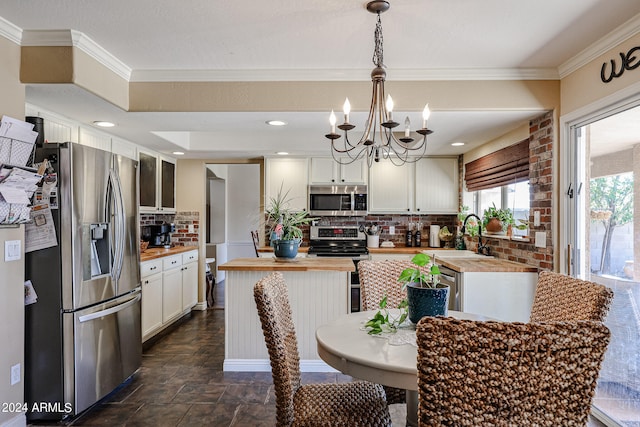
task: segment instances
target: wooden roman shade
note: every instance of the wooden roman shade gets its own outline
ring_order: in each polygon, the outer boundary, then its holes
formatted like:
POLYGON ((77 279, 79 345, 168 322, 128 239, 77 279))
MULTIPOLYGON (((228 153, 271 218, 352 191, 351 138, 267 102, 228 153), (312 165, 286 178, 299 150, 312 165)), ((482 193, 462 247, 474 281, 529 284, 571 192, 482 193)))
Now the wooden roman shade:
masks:
POLYGON ((503 186, 505 185, 528 180, 529 178, 529 138, 465 164, 465 178, 466 186, 468 191, 475 191, 503 186))

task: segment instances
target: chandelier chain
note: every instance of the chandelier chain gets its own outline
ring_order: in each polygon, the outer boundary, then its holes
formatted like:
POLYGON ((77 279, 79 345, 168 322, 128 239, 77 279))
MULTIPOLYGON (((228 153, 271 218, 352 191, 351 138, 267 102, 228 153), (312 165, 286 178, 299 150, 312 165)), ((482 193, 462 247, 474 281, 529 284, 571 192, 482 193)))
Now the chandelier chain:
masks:
POLYGON ((374 34, 375 46, 372 59, 373 63, 378 67, 384 67, 383 54, 383 41, 382 26, 380 17, 380 13, 378 11, 377 16, 377 22, 374 34))

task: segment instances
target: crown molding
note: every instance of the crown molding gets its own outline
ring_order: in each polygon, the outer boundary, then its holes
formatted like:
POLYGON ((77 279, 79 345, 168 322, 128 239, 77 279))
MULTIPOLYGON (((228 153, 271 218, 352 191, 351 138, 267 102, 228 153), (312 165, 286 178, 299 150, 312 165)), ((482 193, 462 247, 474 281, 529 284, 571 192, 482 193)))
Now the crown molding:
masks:
POLYGON ((558 71, 561 79, 567 76, 623 42, 634 36, 640 32, 640 14, 638 14, 590 46, 580 52, 559 66, 558 71))
MULTIPOLYGON (((315 70, 289 69, 279 70, 272 69, 268 70, 132 70, 130 82, 210 82, 273 81, 364 81, 370 79, 370 69, 315 70)), ((467 69, 437 69, 425 70, 415 69, 393 70, 389 72, 391 80, 398 81, 480 80, 558 80, 559 76, 556 68, 506 69, 494 69, 471 68, 467 69)))
POLYGON ((1 36, 15 43, 16 44, 20 45, 23 33, 22 29, 21 29, 8 21, 1 17, 0 18, 0 36, 1 36))
POLYGON ((78 48, 125 80, 130 81, 132 70, 125 64, 90 38, 83 33, 73 30, 71 30, 73 41, 73 45, 78 48))
POLYGON ((122 62, 83 33, 73 30, 26 30, 22 32, 22 46, 72 46, 77 48, 125 80, 129 81, 131 74, 131 69, 122 62))

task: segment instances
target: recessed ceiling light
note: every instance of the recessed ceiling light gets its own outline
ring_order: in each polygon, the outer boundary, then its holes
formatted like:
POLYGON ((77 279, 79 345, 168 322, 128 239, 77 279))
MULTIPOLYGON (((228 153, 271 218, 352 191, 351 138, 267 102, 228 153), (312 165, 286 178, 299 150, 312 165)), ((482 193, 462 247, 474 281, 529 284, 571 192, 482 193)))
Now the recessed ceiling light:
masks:
POLYGON ((270 121, 266 121, 266 124, 273 126, 285 126, 287 123, 285 121, 277 120, 268 120, 270 121))
POLYGON ((94 121, 93 124, 100 127, 114 127, 115 125, 114 123, 106 121, 94 121))
POLYGON ((463 146, 466 144, 463 142, 455 142, 450 145, 454 146, 463 146))
POLYGON ((186 153, 179 151, 175 151, 171 154, 178 155, 183 155, 186 153))
POLYGON ((276 154, 281 155, 286 155, 290 154, 288 152, 280 151, 281 152, 276 152, 276 154))

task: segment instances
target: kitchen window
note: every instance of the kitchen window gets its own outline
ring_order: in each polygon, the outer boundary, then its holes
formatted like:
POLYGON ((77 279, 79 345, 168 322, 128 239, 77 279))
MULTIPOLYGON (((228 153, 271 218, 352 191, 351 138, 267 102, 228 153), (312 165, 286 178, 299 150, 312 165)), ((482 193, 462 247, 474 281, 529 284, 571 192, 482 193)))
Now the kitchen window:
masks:
MULTIPOLYGON (((473 205, 471 211, 476 212, 481 217, 484 210, 494 205, 498 208, 508 207, 513 213, 516 226, 526 223, 529 219, 530 205, 529 180, 493 188, 479 190, 473 193, 473 205)), ((514 227, 513 232, 513 236, 527 236, 527 230, 520 230, 514 227)))

